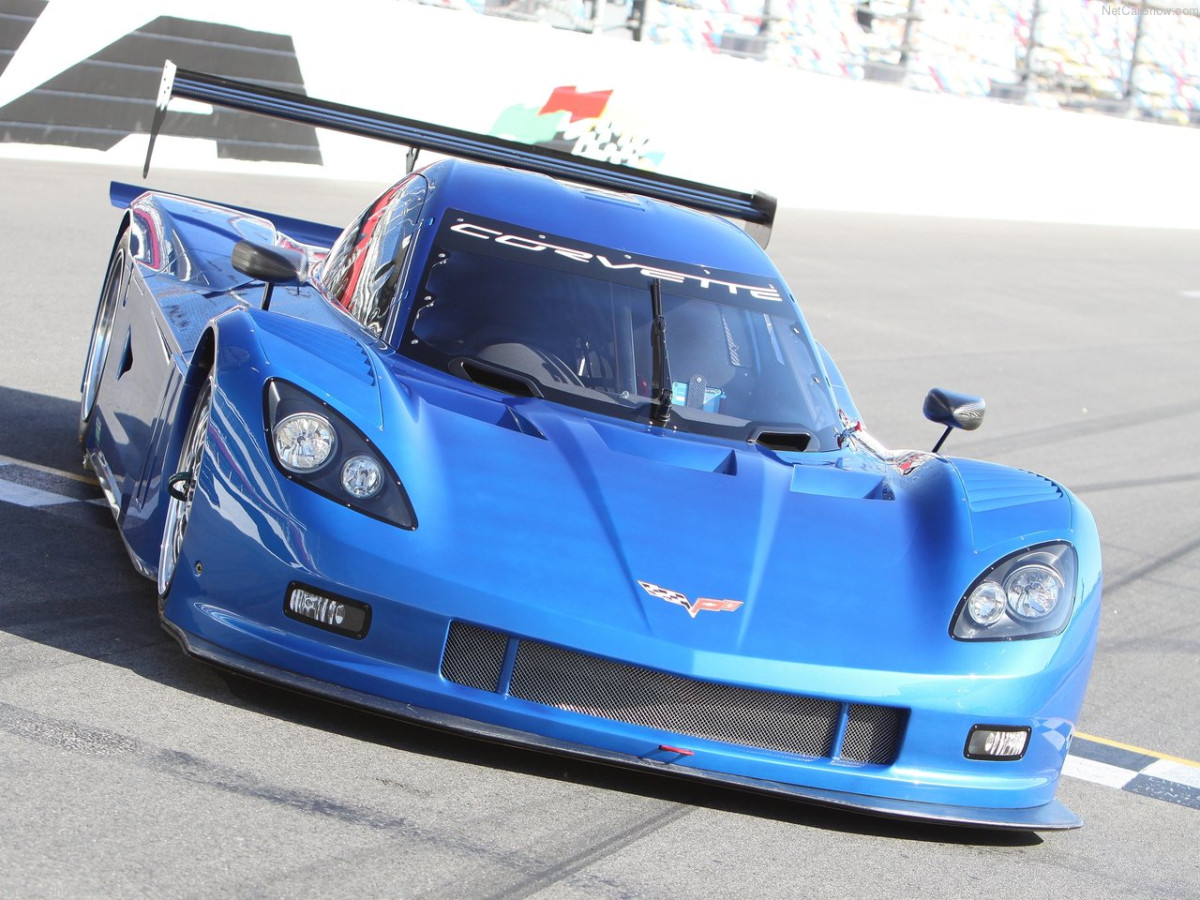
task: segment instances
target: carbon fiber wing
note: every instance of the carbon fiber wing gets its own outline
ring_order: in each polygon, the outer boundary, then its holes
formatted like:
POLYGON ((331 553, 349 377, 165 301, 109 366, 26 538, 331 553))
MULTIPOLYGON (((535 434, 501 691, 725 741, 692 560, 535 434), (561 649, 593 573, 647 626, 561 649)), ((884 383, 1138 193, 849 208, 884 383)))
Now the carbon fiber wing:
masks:
POLYGON ((169 60, 165 62, 143 173, 147 176, 156 138, 162 126, 170 99, 177 97, 409 146, 409 170, 420 150, 537 172, 570 182, 644 196, 743 221, 747 231, 763 247, 767 246, 776 211, 776 198, 760 192, 746 193, 578 156, 555 150, 344 105, 238 80, 179 68, 169 60))

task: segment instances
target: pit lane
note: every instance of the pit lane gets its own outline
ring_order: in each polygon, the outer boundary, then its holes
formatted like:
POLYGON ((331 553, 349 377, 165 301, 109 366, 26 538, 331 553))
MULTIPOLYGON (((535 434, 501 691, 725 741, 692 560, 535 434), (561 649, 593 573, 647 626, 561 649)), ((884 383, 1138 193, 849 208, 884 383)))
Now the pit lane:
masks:
MULTIPOLYGON (((854 816, 499 748, 370 717, 224 676, 186 659, 155 622, 153 585, 133 574, 106 512, 78 464, 74 430, 79 377, 99 285, 119 213, 106 204, 109 179, 137 181, 137 174, 117 169, 4 161, 6 215, 0 225, 8 260, 0 272, 5 329, 0 357, 0 579, 0 825, 0 894, 7 896, 323 895, 328 896, 901 896, 1045 895, 1194 896, 1200 873, 1189 835, 1199 823, 1192 760, 1200 759, 1200 713, 1191 698, 1200 680, 1200 615, 1192 601, 1200 553, 1199 473, 1190 448, 1200 439, 1200 268, 1194 233, 784 211, 771 246, 816 332, 838 360, 872 431, 891 447, 930 447, 938 430, 920 417, 921 396, 933 384, 983 394, 990 405, 982 431, 951 436, 948 451, 1037 470, 1067 483, 1096 513, 1107 557, 1104 623, 1081 729, 1097 739, 1078 742, 1059 796, 1087 822, 1081 831, 1039 837, 924 827, 854 816), (1147 778, 1165 782, 1167 796, 1133 789, 1147 778)), ((154 186, 335 223, 357 214, 377 186, 159 171, 154 186)))

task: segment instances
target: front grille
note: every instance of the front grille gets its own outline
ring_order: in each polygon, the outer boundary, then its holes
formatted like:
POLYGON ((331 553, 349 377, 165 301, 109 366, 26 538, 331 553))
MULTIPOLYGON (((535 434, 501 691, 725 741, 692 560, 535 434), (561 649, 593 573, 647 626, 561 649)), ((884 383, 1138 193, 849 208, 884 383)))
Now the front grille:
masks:
POLYGON ((903 711, 895 708, 858 704, 850 704, 849 715, 840 753, 841 759, 863 763, 887 764, 894 761, 905 718, 903 711))
POLYGON ((440 672, 446 679, 462 685, 492 692, 497 692, 508 638, 499 632, 460 622, 453 622, 449 632, 440 672))
POLYGON ((536 642, 522 641, 518 651, 509 693, 513 696, 566 710, 697 737, 813 757, 831 756, 841 704, 800 696, 785 695, 700 681, 576 653, 536 642))
MULTIPOLYGON (((519 640, 507 691, 513 697, 566 711, 724 743, 771 750, 811 758, 836 758, 855 763, 887 765, 896 759, 906 717, 902 709, 849 703, 702 681, 560 648, 536 641, 519 640)), ((451 681, 484 690, 505 692, 500 682, 509 638, 498 632, 456 622, 451 627, 441 671, 451 681)))

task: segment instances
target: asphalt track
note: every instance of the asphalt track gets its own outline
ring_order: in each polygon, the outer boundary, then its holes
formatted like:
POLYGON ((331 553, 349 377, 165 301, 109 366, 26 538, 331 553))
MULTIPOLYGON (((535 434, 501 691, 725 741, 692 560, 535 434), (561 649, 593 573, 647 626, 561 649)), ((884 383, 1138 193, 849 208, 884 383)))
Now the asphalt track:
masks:
MULTIPOLYGON (((185 658, 156 624, 153 584, 133 574, 107 513, 79 465, 75 429, 79 377, 96 298, 119 213, 106 204, 109 179, 138 180, 135 172, 96 167, 0 161, 0 305, 0 897, 923 897, 1196 897, 1200 888, 1195 836, 1200 821, 1200 614, 1200 237, 1198 233, 784 211, 771 246, 815 329, 840 362, 871 430, 891 447, 929 448, 939 431, 919 415, 923 393, 934 384, 982 394, 989 404, 982 431, 952 435, 947 450, 1041 471, 1073 487, 1098 517, 1105 553, 1106 593, 1101 638, 1077 744, 1058 796, 1087 822, 1082 830, 1038 836, 928 827, 857 816, 505 749, 360 714, 226 676, 185 658)), ((337 223, 360 211, 377 186, 160 171, 150 183, 168 189, 337 223)))

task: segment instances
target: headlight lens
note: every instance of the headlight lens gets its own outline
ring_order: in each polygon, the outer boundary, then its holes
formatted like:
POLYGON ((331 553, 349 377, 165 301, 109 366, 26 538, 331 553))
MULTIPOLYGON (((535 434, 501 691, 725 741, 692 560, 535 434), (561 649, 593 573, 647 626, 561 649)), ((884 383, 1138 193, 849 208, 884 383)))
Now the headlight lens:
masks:
POLYGON ((337 444, 337 436, 329 421, 322 416, 308 413, 300 413, 287 416, 277 423, 273 430, 276 457, 282 467, 293 473, 304 473, 318 471, 332 456, 337 444))
POLYGON ((1073 607, 1076 576, 1076 556, 1073 546, 1064 542, 1053 542, 1024 550, 1002 559, 979 576, 960 602, 951 627, 951 636, 963 640, 1008 640, 1044 637, 1059 633, 1065 626, 1073 607))
POLYGON ((417 528, 416 517, 404 486, 374 444, 344 416, 328 403, 285 381, 273 379, 267 383, 265 394, 265 424, 272 455, 281 472, 291 481, 363 514, 409 530, 417 528))
POLYGON ((975 588, 968 597, 967 606, 967 611, 973 622, 982 627, 987 627, 996 623, 1004 615, 1006 600, 1004 589, 994 581, 984 581, 975 588))
POLYGON ((351 458, 342 466, 341 481, 342 487, 349 495, 358 499, 368 499, 376 495, 382 489, 384 476, 380 464, 371 457, 360 455, 351 458))
POLYGON ((1030 727, 993 726, 975 725, 970 732, 964 754, 968 759, 989 760, 1018 760, 1023 757, 1028 746, 1031 731, 1030 727))
POLYGON ((1051 614, 1061 598, 1065 588, 1062 578, 1055 570, 1043 565, 1025 565, 1016 569, 1005 579, 1004 586, 1008 607, 1015 616, 1024 619, 1039 619, 1051 614))

